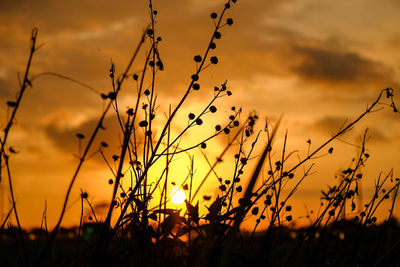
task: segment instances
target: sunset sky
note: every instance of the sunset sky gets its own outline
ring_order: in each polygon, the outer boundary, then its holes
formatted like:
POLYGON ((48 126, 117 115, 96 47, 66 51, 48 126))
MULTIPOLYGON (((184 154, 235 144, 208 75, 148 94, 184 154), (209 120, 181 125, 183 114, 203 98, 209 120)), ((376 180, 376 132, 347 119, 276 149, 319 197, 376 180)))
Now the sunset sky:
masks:
MULTIPOLYGON (((191 95, 179 114, 173 130, 177 132, 185 126, 187 114, 207 104, 213 95, 213 88, 226 81, 233 95, 222 99, 217 103, 218 111, 201 129, 194 129, 183 144, 195 143, 196 137, 212 133, 215 123, 227 121, 232 105, 243 107, 242 122, 250 111, 256 110, 260 118, 258 129, 263 127, 266 118, 273 123, 283 114, 273 155, 280 156, 284 134, 288 129, 288 151, 299 150, 298 155, 302 158, 306 155, 308 147, 307 140, 312 139, 311 149, 315 148, 339 129, 346 120, 351 121, 364 111, 377 97, 381 89, 392 87, 395 91, 395 100, 399 100, 400 76, 400 2, 396 0, 369 1, 365 0, 332 1, 320 0, 239 0, 227 13, 234 23, 221 29, 222 37, 212 55, 218 56, 219 63, 206 69, 201 75, 199 92, 191 95)), ((5 103, 14 99, 18 89, 18 75, 22 76, 28 56, 30 33, 33 27, 39 28, 38 43, 42 45, 33 58, 31 76, 43 72, 55 72, 83 82, 106 94, 112 89, 108 73, 111 60, 115 62, 117 74, 122 72, 150 20, 147 1, 129 0, 106 1, 82 0, 57 1, 47 0, 0 0, 0 103, 0 125, 4 128, 9 112, 5 103)), ((18 209, 24 228, 40 225, 46 199, 49 227, 55 224, 70 179, 77 164, 78 142, 75 133, 90 134, 104 107, 102 99, 90 90, 53 76, 40 76, 26 93, 7 143, 20 153, 11 156, 10 162, 18 209)), ((164 123, 169 104, 175 105, 186 89, 196 66, 193 57, 204 53, 213 30, 212 12, 221 13, 224 1, 214 0, 153 0, 153 6, 157 9, 156 34, 163 38, 159 48, 166 70, 157 74, 157 83, 159 122, 164 123)), ((367 197, 378 174, 394 168, 395 177, 399 176, 400 117, 387 107, 379 112, 372 113, 349 133, 333 143, 334 152, 315 161, 314 174, 308 178, 293 200, 293 205, 297 207, 297 216, 305 215, 305 206, 311 209, 319 203, 320 190, 337 183, 334 177, 335 173, 348 167, 358 149, 345 143, 359 144, 365 128, 369 128, 368 152, 372 155, 365 168, 365 179, 362 186, 367 197)), ((102 159, 97 156, 86 162, 72 193, 65 225, 78 224, 80 206, 79 199, 80 188, 89 193, 89 198, 95 205, 109 200, 112 188, 106 182, 112 177, 102 159)), ((122 135, 112 112, 105 122, 107 129, 96 139, 97 143, 104 140, 111 143, 106 155, 117 154, 122 135)), ((136 85, 131 78, 123 89, 119 103, 123 110, 134 105, 136 98, 136 85)), ((9 207, 8 184, 3 180, 1 184, 1 223, 9 207)), ((224 148, 227 138, 218 138, 205 152, 212 159, 224 148)), ((175 172, 177 182, 188 173, 189 163, 175 172)), ((204 171, 204 158, 197 152, 198 162, 198 178, 204 171)), ((215 184, 211 179, 205 187, 215 197, 217 193, 215 184)), ((150 46, 147 41, 139 58, 141 63, 150 46)), ((263 147, 267 137, 262 136, 258 145, 263 147)), ((143 66, 137 63, 132 69, 139 72, 143 66)), ((221 175, 229 177, 231 173, 221 170, 221 175)))

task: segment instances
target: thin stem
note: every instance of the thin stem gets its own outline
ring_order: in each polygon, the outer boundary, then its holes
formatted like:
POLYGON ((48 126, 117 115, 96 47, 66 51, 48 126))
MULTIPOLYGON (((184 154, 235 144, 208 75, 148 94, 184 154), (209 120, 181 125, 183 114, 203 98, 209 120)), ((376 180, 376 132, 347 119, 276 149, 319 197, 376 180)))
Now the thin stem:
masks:
POLYGON ((26 67, 24 77, 19 93, 8 122, 4 130, 4 134, 3 139, 0 138, 1 149, 0 152, 0 182, 1 182, 2 160, 5 153, 5 148, 8 136, 15 119, 17 111, 20 105, 25 91, 28 86, 31 86, 31 82, 28 78, 29 73, 33 56, 36 50, 36 42, 37 38, 38 30, 37 28, 34 28, 31 33, 31 40, 30 53, 26 67))
POLYGON ((4 154, 5 163, 8 177, 9 187, 14 213, 16 220, 18 228, 18 233, 20 240, 23 252, 24 260, 24 264, 25 266, 29 266, 29 264, 26 247, 25 244, 23 237, 23 231, 20 222, 17 210, 14 194, 12 182, 10 169, 9 164, 9 159, 8 155, 4 154))
MULTIPOLYGON (((38 260, 36 265, 40 265, 45 255, 54 241, 57 234, 65 214, 67 205, 72 188, 76 180, 84 162, 95 139, 99 130, 103 128, 103 122, 109 110, 112 105, 113 101, 111 98, 99 120, 92 134, 80 159, 77 167, 70 182, 64 201, 60 216, 55 227, 51 233, 50 237, 43 250, 38 260)), ((144 41, 145 33, 144 33, 124 73, 121 78, 117 82, 117 89, 115 95, 116 98, 121 88, 122 84, 126 77, 132 65, 134 60, 144 41)))

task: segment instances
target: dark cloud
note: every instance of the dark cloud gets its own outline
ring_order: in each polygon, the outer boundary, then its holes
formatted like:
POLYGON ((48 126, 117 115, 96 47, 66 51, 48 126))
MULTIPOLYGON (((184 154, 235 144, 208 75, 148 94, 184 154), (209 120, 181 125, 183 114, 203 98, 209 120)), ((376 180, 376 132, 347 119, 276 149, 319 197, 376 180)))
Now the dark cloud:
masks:
MULTIPOLYGON (((325 134, 329 134, 331 135, 336 133, 353 121, 348 118, 340 116, 332 116, 328 115, 317 120, 313 123, 312 127, 317 130, 325 134)), ((362 136, 366 128, 368 128, 367 136, 369 141, 376 142, 384 142, 389 141, 387 137, 376 124, 375 126, 369 125, 364 125, 366 124, 361 122, 356 125, 361 126, 355 131, 353 131, 354 136, 362 136)))
MULTIPOLYGON (((111 58, 116 62, 118 72, 124 68, 139 38, 142 29, 149 21, 147 4, 128 0, 120 0, 116 5, 104 0, 64 1, 40 0, 36 1, 23 0, 19 1, 1 0, 2 8, 0 12, 0 23, 3 19, 6 26, 0 26, 0 48, 5 51, 13 50, 15 54, 21 55, 26 49, 15 50, 18 47, 27 46, 30 29, 34 26, 39 26, 39 43, 45 43, 33 61, 39 71, 54 71, 87 83, 102 90, 110 85, 106 74, 111 58), (129 25, 123 24, 131 20, 129 25)), ((226 16, 235 19, 232 27, 225 26, 221 31, 223 38, 217 42, 217 49, 210 53, 219 57, 220 63, 206 70, 201 77, 202 88, 210 88, 228 79, 236 79, 247 78, 254 73, 280 73, 281 66, 279 66, 273 44, 265 44, 259 37, 266 35, 282 38, 288 34, 284 29, 261 26, 260 18, 284 3, 292 0, 280 1, 275 0, 263 2, 251 0, 238 4, 228 11, 226 16)), ((162 93, 182 95, 190 81, 189 76, 197 69, 192 59, 194 55, 204 53, 213 29, 213 22, 209 15, 213 11, 220 12, 223 2, 219 4, 214 1, 189 1, 175 0, 163 1, 159 0, 152 3, 158 11, 156 27, 163 39, 159 47, 166 71, 158 74, 157 81, 162 93)), ((134 65, 133 70, 143 69, 141 63, 134 65)), ((21 65, 25 62, 25 56, 20 58, 21 65)), ((148 48, 148 44, 144 47, 143 52, 148 48)), ((142 59, 144 55, 137 57, 142 59)))
POLYGON ((374 127, 370 129, 369 128, 368 135, 370 137, 371 141, 376 142, 385 142, 389 141, 388 137, 379 129, 374 127))
MULTIPOLYGON (((209 86, 227 79, 245 79, 257 73, 288 76, 294 73, 307 81, 337 84, 374 85, 392 82, 392 70, 380 63, 371 60, 353 52, 346 51, 343 47, 327 46, 322 42, 306 40, 301 34, 281 25, 269 25, 263 22, 263 18, 269 17, 274 18, 279 15, 279 8, 291 1, 259 1, 249 0, 238 4, 227 12, 227 16, 234 18, 234 26, 221 29, 223 38, 217 42, 217 50, 211 52, 219 57, 221 63, 213 67, 212 74, 206 71, 201 82, 209 86), (210 78, 215 78, 210 84, 206 84, 210 78)), ((94 81, 107 66, 110 58, 116 59, 117 66, 124 67, 130 52, 135 45, 139 35, 142 29, 149 21, 147 4, 126 0, 122 0, 113 5, 108 1, 79 0, 63 1, 40 0, 36 1, 23 0, 19 1, 1 0, 2 8, 0 15, 7 23, 10 33, 15 35, 18 30, 12 27, 24 25, 24 34, 19 33, 18 36, 25 36, 28 29, 34 25, 41 27, 41 33, 61 39, 50 47, 43 47, 47 50, 53 49, 52 59, 57 58, 57 54, 62 56, 62 60, 57 60, 57 70, 66 75, 73 75, 83 73, 87 76, 91 75, 94 81), (112 26, 133 18, 134 23, 122 29, 116 30, 112 26), (101 35, 102 30, 109 28, 115 30, 101 35), (75 40, 59 38, 72 35, 75 40)), ((164 41, 160 45, 159 49, 165 64, 166 72, 158 76, 159 83, 165 92, 179 93, 183 84, 187 84, 191 71, 195 71, 193 56, 204 51, 207 45, 213 25, 209 15, 211 11, 220 11, 221 6, 211 1, 186 1, 178 0, 162 1, 153 1, 159 12, 156 26, 164 41)), ((3 48, 7 50, 14 46, 10 44, 3 48)), ((17 36, 12 38, 1 38, 14 40, 17 36)))
MULTIPOLYGON (((93 29, 109 25, 116 21, 122 21, 128 18, 133 18, 149 23, 148 1, 143 1, 119 0, 116 2, 111 2, 107 0, 71 0, 67 1, 37 0, 33 1, 29 0, 0 0, 0 21, 8 22, 10 24, 18 24, 22 26, 36 26, 41 28, 45 28, 47 32, 57 32, 67 30, 72 30, 93 29)), ((201 2, 196 5, 195 1, 170 0, 168 1, 153 1, 154 9, 162 10, 170 18, 172 13, 178 15, 173 17, 183 20, 192 15, 206 10, 195 7, 202 6, 201 2), (175 12, 179 9, 179 13, 175 12)))
POLYGON ((347 118, 338 116, 325 116, 325 117, 318 119, 313 125, 315 128, 325 133, 331 134, 337 132, 345 123, 349 121, 347 118))
MULTIPOLYGON (((98 122, 99 118, 94 118, 87 121, 78 126, 71 128, 60 128, 53 124, 48 125, 45 129, 47 135, 56 146, 65 152, 77 155, 79 150, 78 141, 76 134, 79 133, 86 135, 82 142, 82 149, 89 139, 98 122)), ((106 130, 99 130, 95 143, 92 146, 92 152, 96 151, 99 147, 101 141, 108 143, 108 147, 104 149, 106 155, 110 157, 114 154, 119 154, 120 147, 122 142, 122 132, 117 120, 116 116, 110 116, 105 119, 103 124, 106 130)), ((103 159, 99 156, 95 158, 101 161, 103 159)))
POLYGON ((146 5, 138 5, 130 1, 118 1, 118 5, 105 0, 93 1, 88 0, 82 1, 77 0, 65 1, 37 0, 37 1, 24 0, 16 1, 8 0, 4 0, 0 2, 2 7, 0 15, 4 21, 7 20, 10 24, 17 23, 22 26, 26 25, 46 28, 46 31, 55 32, 68 29, 72 30, 85 28, 96 27, 99 22, 108 23, 130 15, 144 14, 142 6, 146 9, 146 5))
POLYGON ((11 97, 11 93, 10 93, 13 88, 14 90, 14 86, 8 80, 1 78, 0 79, 0 99, 6 99, 11 97))
POLYGON ((349 83, 362 85, 367 84, 375 84, 383 81, 392 82, 392 70, 381 63, 373 61, 363 57, 357 53, 331 49, 327 49, 322 47, 300 46, 293 46, 294 54, 298 54, 301 59, 299 65, 294 67, 292 70, 301 77, 307 80, 311 80, 332 83, 349 83))

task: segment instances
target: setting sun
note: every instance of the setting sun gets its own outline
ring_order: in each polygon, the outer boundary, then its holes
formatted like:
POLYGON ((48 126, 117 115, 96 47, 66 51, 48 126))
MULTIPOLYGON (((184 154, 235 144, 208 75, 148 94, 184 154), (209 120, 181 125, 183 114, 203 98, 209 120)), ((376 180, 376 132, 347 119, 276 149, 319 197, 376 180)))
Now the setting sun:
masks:
POLYGON ((359 0, 337 1, 306 0, 274 1, 210 0, 143 1, 121 0, 110 6, 105 0, 33 1, 0 0, 0 110, 0 266, 144 266, 287 266, 393 266, 400 262, 400 31, 400 0, 363 1, 359 0))
POLYGON ((174 188, 171 193, 171 199, 172 203, 177 204, 181 204, 185 201, 186 197, 186 196, 183 190, 182 189, 174 188))

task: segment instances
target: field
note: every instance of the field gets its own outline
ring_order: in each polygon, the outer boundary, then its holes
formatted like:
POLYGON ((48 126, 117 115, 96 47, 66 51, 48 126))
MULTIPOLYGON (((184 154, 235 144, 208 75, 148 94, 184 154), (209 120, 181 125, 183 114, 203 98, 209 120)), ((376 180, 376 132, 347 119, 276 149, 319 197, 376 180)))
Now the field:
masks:
POLYGON ((294 213, 294 196, 303 190, 305 181, 312 175, 315 162, 336 153, 334 143, 350 132, 363 121, 376 113, 397 114, 395 89, 387 88, 376 91, 376 95, 361 113, 351 120, 345 121, 337 131, 316 147, 309 138, 307 154, 303 155, 288 148, 288 130, 281 136, 279 132, 283 116, 262 121, 260 114, 252 110, 247 117, 239 104, 228 107, 223 105, 235 92, 227 80, 205 89, 201 78, 214 67, 223 63, 216 52, 223 34, 237 23, 229 14, 230 10, 236 8, 237 0, 230 0, 223 4, 220 12, 210 12, 213 28, 203 52, 192 56, 195 72, 186 74, 187 87, 178 96, 172 95, 174 105, 159 97, 157 79, 165 69, 162 51, 163 40, 158 34, 158 11, 149 0, 149 23, 142 33, 126 66, 122 68, 115 62, 110 62, 108 92, 100 91, 74 78, 55 72, 30 73, 39 48, 40 32, 36 27, 31 32, 29 56, 16 98, 6 101, 7 119, 2 126, 0 160, 0 183, 6 185, 11 207, 0 223, 0 266, 298 266, 400 266, 400 226, 398 222, 398 198, 400 182, 393 169, 376 177, 371 195, 361 196, 361 184, 365 179, 364 169, 372 155, 367 147, 370 130, 365 128, 358 144, 349 144, 356 148, 356 155, 346 168, 337 173, 335 184, 328 183, 321 191, 318 210, 309 211, 301 218, 294 213), (26 230, 20 220, 19 202, 15 195, 13 159, 21 154, 12 143, 13 130, 18 122, 18 115, 28 91, 33 89, 37 81, 45 76, 50 76, 73 83, 97 95, 102 104, 102 111, 88 132, 76 132, 74 137, 78 147, 76 162, 63 199, 58 219, 54 225, 48 225, 47 203, 42 215, 41 226, 26 230), (74 189, 82 171, 93 158, 100 159, 112 178, 105 178, 110 194, 109 200, 101 206, 94 204, 92 196, 97 194, 91 188, 81 189, 78 199, 80 214, 73 227, 66 228, 63 223, 72 201, 76 196, 74 189), (136 92, 134 101, 127 108, 121 94, 134 84, 136 92), (205 103, 191 103, 191 97, 204 89, 212 93, 205 103), (212 141, 227 140, 215 159, 204 152, 219 147, 212 141), (119 134, 103 140, 110 120, 114 120, 114 130, 119 134), (204 186, 211 181, 216 191, 216 195, 204 186), (177 171, 183 178, 178 182, 175 178, 177 171), (223 116, 216 116, 221 110, 225 112, 223 116), (118 140, 118 145, 112 145, 113 140, 118 140))

